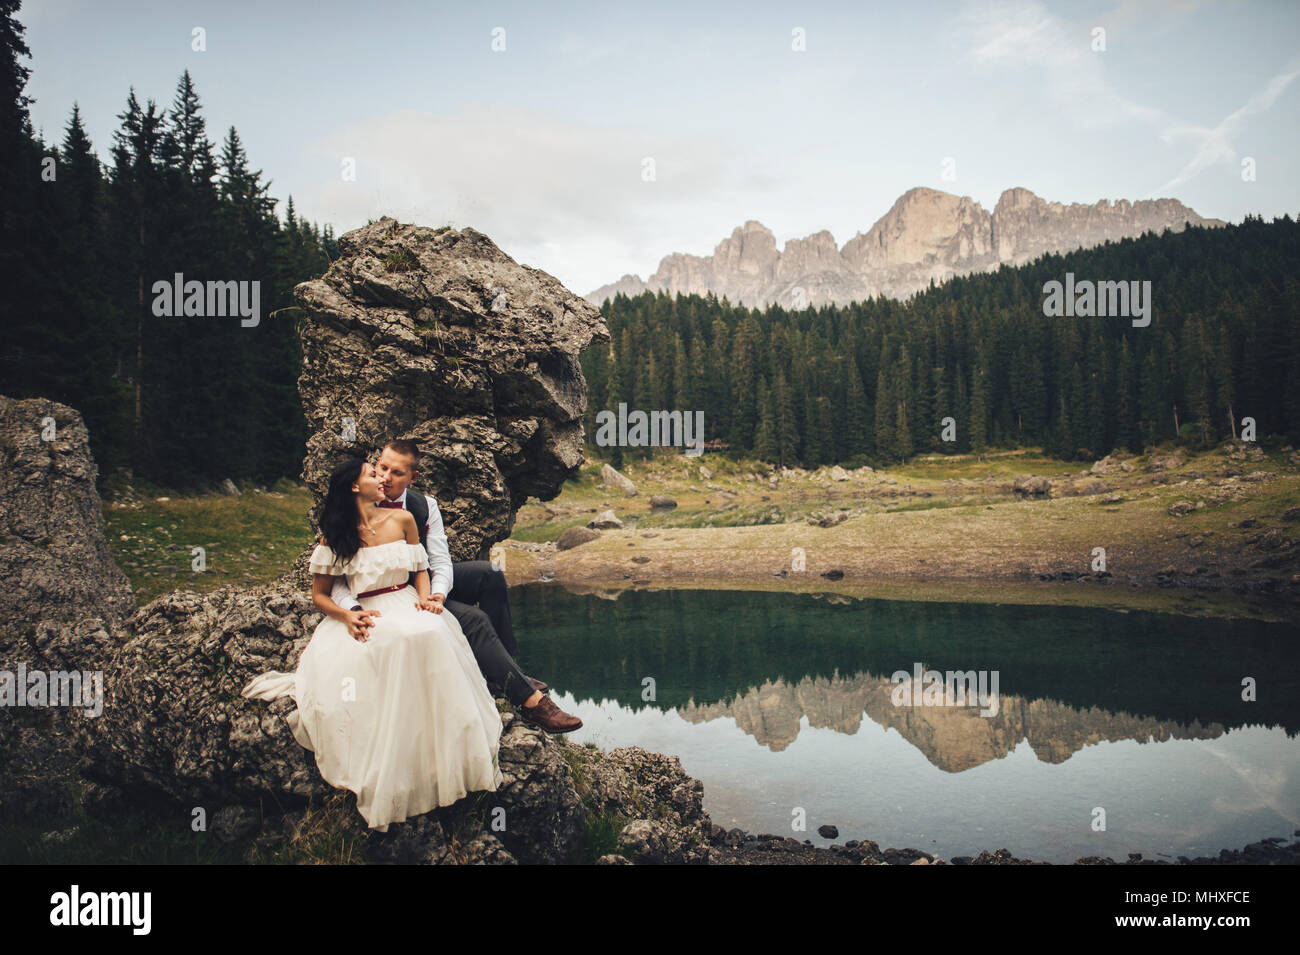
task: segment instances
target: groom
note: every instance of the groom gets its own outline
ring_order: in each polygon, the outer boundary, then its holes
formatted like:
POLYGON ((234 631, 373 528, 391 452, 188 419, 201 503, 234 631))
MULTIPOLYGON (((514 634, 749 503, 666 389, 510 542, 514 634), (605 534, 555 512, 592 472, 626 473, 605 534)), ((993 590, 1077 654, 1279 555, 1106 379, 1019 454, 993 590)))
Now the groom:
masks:
MULTIPOLYGON (((408 489, 418 475, 418 454, 414 441, 394 440, 385 445, 376 466, 376 474, 386 498, 378 507, 406 508, 416 520, 420 543, 428 551, 432 598, 440 614, 444 607, 458 620, 487 683, 501 688, 522 718, 551 733, 565 733, 582 727, 582 720, 564 713, 543 693, 547 686, 526 676, 513 659, 517 649, 512 626, 504 575, 485 561, 452 563, 440 513, 434 498, 408 489)), ((336 578, 331 598, 340 606, 363 612, 363 626, 373 625, 349 589, 346 577, 336 578)))

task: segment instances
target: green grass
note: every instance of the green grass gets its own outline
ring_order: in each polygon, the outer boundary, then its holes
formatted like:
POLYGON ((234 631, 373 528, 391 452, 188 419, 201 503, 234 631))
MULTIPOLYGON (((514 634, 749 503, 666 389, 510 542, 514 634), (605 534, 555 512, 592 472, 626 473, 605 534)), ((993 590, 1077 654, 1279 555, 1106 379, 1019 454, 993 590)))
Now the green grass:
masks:
POLYGON ((286 570, 315 537, 307 517, 313 498, 307 489, 282 481, 273 492, 246 491, 236 498, 217 494, 183 496, 161 493, 128 505, 105 504, 106 535, 115 560, 130 579, 140 605, 177 588, 205 592, 229 585, 255 585, 271 581, 286 570), (206 550, 206 571, 193 571, 192 548, 198 546, 206 550))
POLYGON ((597 813, 589 812, 585 826, 574 849, 571 861, 575 864, 593 864, 603 855, 620 854, 618 847, 619 835, 630 820, 617 811, 605 810, 597 813))
POLYGON ((419 265, 414 256, 408 251, 404 249, 397 249, 387 255, 383 260, 386 270, 390 272, 406 272, 414 270, 419 265))

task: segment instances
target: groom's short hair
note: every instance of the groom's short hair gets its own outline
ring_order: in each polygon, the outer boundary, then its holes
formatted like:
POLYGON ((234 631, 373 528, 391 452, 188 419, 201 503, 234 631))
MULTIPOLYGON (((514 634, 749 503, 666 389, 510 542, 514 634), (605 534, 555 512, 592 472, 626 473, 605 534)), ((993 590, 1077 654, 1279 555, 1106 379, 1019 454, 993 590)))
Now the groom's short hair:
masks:
POLYGON ((388 442, 383 448, 411 457, 411 466, 413 470, 418 470, 419 463, 417 447, 415 441, 404 439, 396 439, 388 442))

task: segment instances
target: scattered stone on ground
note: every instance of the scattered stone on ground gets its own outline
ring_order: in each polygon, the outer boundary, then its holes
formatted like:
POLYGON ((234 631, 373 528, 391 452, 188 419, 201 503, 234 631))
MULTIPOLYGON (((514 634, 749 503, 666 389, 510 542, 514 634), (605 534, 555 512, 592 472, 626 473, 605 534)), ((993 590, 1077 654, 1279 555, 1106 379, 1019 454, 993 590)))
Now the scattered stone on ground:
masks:
POLYGON ((587 527, 594 530, 622 529, 624 526, 623 522, 617 517, 612 509, 600 513, 594 518, 588 522, 587 527))
POLYGON ((602 466, 602 482, 607 488, 620 491, 627 497, 636 496, 638 492, 634 482, 608 464, 602 466))
POLYGON ((568 550, 583 544, 599 538, 600 533, 587 527, 575 526, 567 529, 562 533, 556 543, 556 548, 561 551, 568 550))

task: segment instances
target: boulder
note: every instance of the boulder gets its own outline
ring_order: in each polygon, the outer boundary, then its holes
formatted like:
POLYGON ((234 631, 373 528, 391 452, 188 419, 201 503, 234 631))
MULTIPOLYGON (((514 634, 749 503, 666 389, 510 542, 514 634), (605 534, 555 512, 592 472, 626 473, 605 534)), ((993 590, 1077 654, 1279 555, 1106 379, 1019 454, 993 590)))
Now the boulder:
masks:
POLYGON ((826 528, 832 527, 844 522, 849 517, 848 512, 841 510, 825 515, 815 515, 807 519, 810 525, 826 528))
POLYGON ((577 789, 592 816, 625 820, 618 839, 620 852, 637 863, 698 864, 710 861, 709 836, 713 824, 702 806, 703 784, 685 773, 677 757, 647 751, 639 747, 623 747, 608 751, 569 746, 567 759, 578 767, 580 782, 577 789))
POLYGON ((587 523, 587 527, 594 530, 617 529, 622 529, 624 525, 622 521, 617 518, 613 510, 605 510, 597 515, 594 519, 587 523))
POLYGON ((410 865, 517 865, 518 861, 493 833, 482 832, 462 842, 448 831, 449 825, 432 813, 392 827, 386 835, 375 834, 370 837, 366 848, 366 859, 372 863, 410 865))
POLYGON ((838 465, 834 465, 830 471, 830 476, 833 481, 840 482, 846 481, 850 479, 850 476, 846 470, 838 465))
MULTIPOLYGON (((130 583, 118 567, 106 542, 101 504, 96 488, 97 468, 89 450, 87 430, 79 413, 65 405, 39 399, 18 401, 0 395, 0 577, 6 584, 0 588, 0 668, 11 669, 20 639, 99 616, 109 626, 121 623, 136 609, 130 583)), ((22 659, 29 664, 41 662, 25 654, 22 659)))
POLYGON ((223 805, 229 802, 257 803, 263 797, 302 799, 325 796, 332 791, 316 770, 313 755, 297 743, 284 719, 296 708, 290 697, 268 703, 243 699, 239 692, 254 677, 271 669, 291 673, 321 616, 306 591, 278 584, 256 589, 223 589, 204 595, 178 591, 158 598, 130 619, 124 645, 105 674, 105 704, 102 716, 77 723, 77 744, 84 754, 83 773, 94 781, 193 805, 223 805))
POLYGON ((618 839, 618 850, 635 863, 646 864, 663 864, 668 861, 672 850, 670 843, 670 834, 668 828, 656 821, 648 819, 637 819, 625 826, 620 833, 618 839))
POLYGON ((1046 478, 1036 475, 1019 475, 1013 478, 1012 489, 1016 495, 1024 497, 1040 497, 1049 496, 1051 485, 1046 478))
MULTIPOLYGON (((208 595, 173 593, 150 604, 130 621, 133 635, 106 677, 107 695, 103 716, 76 723, 76 740, 83 756, 82 771, 92 781, 174 804, 211 807, 213 826, 240 833, 247 828, 246 814, 229 807, 271 803, 284 807, 327 798, 336 791, 320 778, 313 754, 296 743, 287 720, 295 705, 288 697, 270 703, 246 700, 238 693, 252 677, 267 670, 292 671, 320 616, 305 593, 288 592, 281 583, 253 591, 221 590, 208 595)), ((563 862, 586 816, 573 789, 570 771, 550 738, 507 713, 499 757, 504 783, 485 799, 505 812, 506 830, 495 834, 514 859, 526 862, 563 862)))
POLYGON ((661 495, 655 495, 650 498, 650 505, 652 509, 672 509, 678 506, 677 501, 672 497, 661 495))
POLYGON ((38 824, 46 814, 72 807, 77 784, 76 757, 69 728, 96 720, 92 712, 103 707, 103 698, 94 699, 95 671, 101 671, 121 641, 113 632, 133 611, 136 603, 128 580, 115 563, 105 538, 101 503, 95 487, 97 468, 89 450, 87 430, 79 413, 64 405, 40 399, 20 401, 0 396, 0 580, 0 669, 16 676, 24 665, 27 671, 61 671, 91 674, 90 693, 69 706, 51 706, 42 710, 0 707, 0 818, 38 824))
POLYGON ((370 834, 366 856, 372 862, 419 864, 474 864, 551 863, 573 861, 591 820, 620 821, 619 854, 607 854, 595 860, 597 864, 705 863, 711 859, 707 840, 713 827, 702 806, 702 784, 685 773, 677 759, 634 747, 605 751, 545 735, 508 716, 502 742, 501 765, 506 781, 496 793, 485 795, 475 808, 472 800, 392 826, 387 834, 370 834))
POLYGON ((529 496, 551 501, 583 463, 583 418, 588 393, 578 357, 590 343, 608 341, 609 333, 598 310, 545 272, 518 264, 475 229, 431 229, 384 218, 339 237, 340 255, 321 278, 299 284, 293 294, 303 313, 300 328, 303 355, 299 389, 309 433, 302 477, 320 505, 331 470, 344 456, 371 454, 392 438, 416 439, 421 449, 420 488, 437 498, 454 560, 486 559, 491 545, 510 536, 515 512, 529 496))
POLYGON ((557 549, 561 551, 570 549, 599 538, 600 533, 587 527, 575 526, 567 529, 562 533, 556 543, 557 549))
POLYGON ((627 497, 637 496, 637 488, 632 481, 609 464, 605 464, 602 468, 602 482, 608 488, 620 491, 627 497))
POLYGON ((562 755, 565 744, 509 714, 502 720, 505 724, 498 761, 504 780, 496 792, 483 797, 492 807, 502 809, 503 829, 496 834, 514 857, 526 864, 566 862, 587 820, 587 810, 578 794, 572 769, 562 755))

